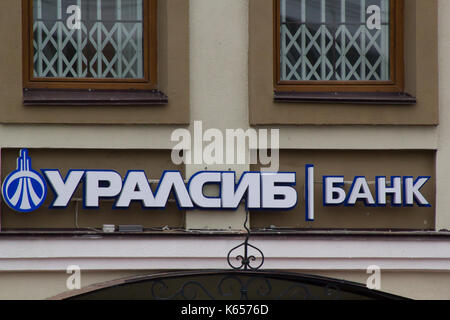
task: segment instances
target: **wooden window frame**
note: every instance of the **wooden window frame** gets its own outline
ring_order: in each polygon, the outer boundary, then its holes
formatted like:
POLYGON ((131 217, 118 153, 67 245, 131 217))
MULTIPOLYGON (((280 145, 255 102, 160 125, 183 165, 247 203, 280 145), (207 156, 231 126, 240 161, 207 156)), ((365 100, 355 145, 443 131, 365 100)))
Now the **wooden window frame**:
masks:
POLYGON ((403 17, 404 0, 390 0, 390 22, 390 80, 388 81, 293 81, 281 80, 280 73, 281 63, 280 40, 281 21, 280 0, 273 0, 274 12, 274 84, 275 92, 379 92, 404 93, 404 43, 403 36, 404 32, 403 17))
POLYGON ((115 79, 73 78, 35 78, 33 75, 33 69, 34 65, 33 60, 33 0, 22 0, 22 24, 23 30, 22 34, 23 50, 23 86, 27 89, 98 89, 121 90, 135 89, 138 90, 157 90, 157 0, 143 0, 143 46, 144 50, 143 57, 144 78, 140 79, 115 79))

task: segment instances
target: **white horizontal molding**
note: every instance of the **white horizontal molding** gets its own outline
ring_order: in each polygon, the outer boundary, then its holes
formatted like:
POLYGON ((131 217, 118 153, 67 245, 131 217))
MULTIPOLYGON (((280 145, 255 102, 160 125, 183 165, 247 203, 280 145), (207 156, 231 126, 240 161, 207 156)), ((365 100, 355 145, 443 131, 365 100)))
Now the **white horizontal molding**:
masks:
MULTIPOLYGON (((333 149, 344 150, 348 149, 365 150, 384 150, 388 149, 401 150, 438 150, 438 131, 436 127, 416 126, 282 126, 280 130, 280 149, 333 149)), ((271 128, 269 127, 257 127, 260 128, 271 128)), ((276 129, 279 127, 271 127, 276 129)))
MULTIPOLYGON (((173 131, 180 128, 188 128, 187 126, 157 125, 50 125, 4 124, 0 127, 0 143, 2 147, 57 148, 73 148, 128 149, 172 149, 176 143, 171 141, 171 136, 173 131)), ((281 127, 256 127, 254 128, 280 129, 280 149, 329 149, 382 150, 388 149, 407 150, 438 150, 438 130, 434 127, 401 126, 283 126, 281 127)))
POLYGON ((95 149, 172 149, 175 143, 171 141, 172 132, 183 126, 163 125, 57 125, 37 125, 15 124, 13 125, 0 125, 0 145, 4 148, 19 148, 23 147, 32 148, 57 148, 68 149, 72 148, 95 149))
MULTIPOLYGON (((229 269, 226 258, 228 251, 242 242, 243 238, 229 237, 196 237, 120 238, 102 237, 95 239, 65 238, 27 239, 5 238, 0 241, 0 271, 65 271, 69 265, 78 265, 83 270, 122 270, 229 269)), ((413 271, 421 270, 436 271, 450 271, 450 239, 443 238, 435 239, 375 238, 287 238, 259 237, 249 241, 264 252, 265 258, 264 269, 294 270, 365 270, 371 265, 378 265, 382 270, 413 271)))

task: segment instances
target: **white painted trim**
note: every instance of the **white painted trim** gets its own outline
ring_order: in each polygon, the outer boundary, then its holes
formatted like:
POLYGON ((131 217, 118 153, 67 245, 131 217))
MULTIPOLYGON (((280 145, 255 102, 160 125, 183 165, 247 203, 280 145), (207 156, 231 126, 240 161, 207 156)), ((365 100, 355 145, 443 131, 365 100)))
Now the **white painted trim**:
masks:
POLYGON ((4 148, 18 148, 22 147, 33 148, 56 148, 67 149, 72 148, 93 149, 171 149, 177 144, 171 141, 172 132, 177 129, 187 127, 181 125, 177 126, 173 125, 157 125, 153 126, 147 125, 66 125, 42 125, 2 124, 0 127, 0 145, 4 148))
MULTIPOLYGON (((80 238, 41 238, 31 239, 5 238, 0 240, 0 271, 64 271, 70 265, 79 265, 82 270, 156 270, 229 269, 226 258, 229 249, 242 242, 242 237, 199 237, 113 238, 100 236, 96 239, 80 238)), ((380 238, 360 237, 354 238, 322 237, 306 238, 258 237, 250 242, 262 249, 266 257, 264 269, 294 270, 364 270, 371 265, 378 265, 382 270, 409 271, 425 270, 430 271, 450 271, 450 238, 422 239, 398 238, 380 238)))
POLYGON ((400 126, 329 126, 325 127, 315 126, 304 126, 300 127, 284 126, 280 129, 280 149, 315 149, 365 150, 438 150, 438 132, 436 127, 400 126))
MULTIPOLYGON (((0 128, 0 143, 2 147, 55 148, 82 148, 89 149, 93 148, 108 149, 170 149, 176 144, 169 140, 174 129, 187 128, 187 126, 152 126, 136 125, 132 126, 104 125, 42 125, 2 124, 0 128)), ((400 126, 331 126, 324 127, 312 126, 294 127, 290 126, 284 126, 280 128, 280 149, 327 149, 382 150, 391 149, 406 150, 437 150, 439 145, 438 140, 438 129, 434 127, 400 126)), ((230 128, 241 127, 246 129, 248 125, 236 125, 237 121, 230 128)), ((214 124, 210 127, 222 128, 223 124, 214 124)), ((258 128, 271 128, 263 126, 258 128)))

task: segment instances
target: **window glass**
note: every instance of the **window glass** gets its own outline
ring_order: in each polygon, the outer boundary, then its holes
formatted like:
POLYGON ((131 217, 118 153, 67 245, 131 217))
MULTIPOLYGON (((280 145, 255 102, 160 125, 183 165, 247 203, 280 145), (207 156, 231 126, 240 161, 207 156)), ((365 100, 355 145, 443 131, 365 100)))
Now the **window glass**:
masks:
POLYGON ((390 43, 389 0, 280 0, 281 26, 280 49, 281 57, 280 79, 286 81, 390 81, 390 43))
POLYGON ((143 31, 143 0, 33 0, 33 74, 35 78, 129 79, 140 79, 144 77, 143 31), (78 12, 80 20, 79 27, 75 23, 78 12), (73 9, 77 8, 81 9, 77 12, 73 9))

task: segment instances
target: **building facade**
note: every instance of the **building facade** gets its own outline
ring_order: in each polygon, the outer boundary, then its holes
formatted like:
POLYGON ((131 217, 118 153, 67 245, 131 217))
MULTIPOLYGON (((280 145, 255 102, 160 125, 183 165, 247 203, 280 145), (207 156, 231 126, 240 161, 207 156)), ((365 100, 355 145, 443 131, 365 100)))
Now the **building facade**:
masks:
MULTIPOLYGON (((2 192, 0 246, 0 299, 42 299, 74 296, 93 286, 126 278, 177 271, 230 270, 226 254, 246 239, 245 220, 252 232, 249 242, 264 253, 263 271, 314 275, 366 284, 374 269, 379 271, 378 290, 413 299, 450 299, 450 271, 450 112, 449 108, 450 62, 450 23, 445 15, 450 12, 450 2, 443 0, 25 0, 7 0, 0 3, 1 72, 0 133, 2 192), (202 172, 235 172, 238 177, 247 172, 258 172, 268 164, 250 161, 251 145, 246 145, 244 161, 211 161, 201 156, 213 138, 236 129, 249 130, 279 130, 279 151, 271 151, 272 161, 278 153, 279 172, 295 172, 296 205, 284 208, 244 205, 215 208, 206 205, 180 206, 180 194, 166 198, 162 205, 147 206, 143 199, 119 205, 131 171, 145 172, 152 190, 163 190, 164 172, 178 172, 186 182, 202 172), (192 135, 191 153, 184 148, 184 161, 174 162, 174 134, 181 128, 192 135), (78 265, 82 290, 69 290, 66 283, 78 265), (121 184, 114 194, 114 180, 99 177, 107 171, 119 175, 121 184), (10 173, 31 172, 31 167, 44 182, 29 175, 17 179, 10 173), (327 184, 326 177, 338 177, 334 184, 327 184), (115 231, 109 233, 105 225, 115 225, 115 231), (24 204, 25 188, 30 195, 24 204)), ((206 188, 205 202, 219 196, 214 183, 206 188)), ((230 151, 223 142, 224 158, 230 151)), ((130 194, 144 189, 130 187, 130 194)), ((277 139, 268 144, 275 148, 277 139)))

